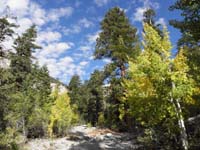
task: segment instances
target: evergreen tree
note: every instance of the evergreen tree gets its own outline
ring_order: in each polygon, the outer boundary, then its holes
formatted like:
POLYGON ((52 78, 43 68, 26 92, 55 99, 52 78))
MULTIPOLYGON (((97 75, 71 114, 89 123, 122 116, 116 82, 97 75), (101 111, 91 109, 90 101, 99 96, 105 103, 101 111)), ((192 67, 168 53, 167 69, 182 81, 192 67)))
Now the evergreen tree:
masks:
POLYGON ((26 76, 31 72, 32 56, 32 52, 36 49, 41 48, 34 43, 36 39, 37 35, 36 31, 35 26, 32 26, 28 29, 27 29, 25 33, 24 33, 20 36, 14 41, 14 48, 16 51, 16 53, 12 54, 11 59, 11 65, 10 63, 11 70, 13 74, 15 77, 15 81, 16 85, 18 88, 22 87, 23 80, 27 77, 26 76))
POLYGON ((194 1, 186 0, 177 0, 174 5, 173 5, 169 8, 171 11, 176 10, 176 9, 181 11, 181 16, 183 16, 183 18, 182 20, 178 20, 174 19, 175 20, 170 20, 170 24, 181 31, 182 35, 181 39, 179 41, 179 46, 182 45, 186 45, 190 47, 192 47, 198 45, 199 45, 200 33, 200 28, 199 30, 200 22, 200 17, 199 19, 200 13, 200 4, 198 0, 192 0, 194 1))
POLYGON ((87 114, 88 121, 94 126, 98 123, 98 119, 100 114, 103 110, 103 86, 102 88, 103 82, 103 75, 101 71, 95 70, 93 74, 91 76, 90 81, 89 79, 88 84, 90 95, 90 97, 88 101, 87 114))
MULTIPOLYGON (((200 58, 199 60, 200 54, 200 50, 199 52, 200 46, 200 40, 199 42, 200 36, 200 28, 199 30, 200 22, 200 17, 199 19, 200 13, 200 4, 198 0, 188 1, 190 0, 177 0, 174 5, 173 4, 170 8, 171 11, 175 10, 179 10, 181 11, 181 15, 183 18, 182 20, 178 20, 174 19, 175 20, 170 20, 170 24, 176 28, 179 29, 182 34, 181 38, 179 39, 178 44, 179 47, 186 46, 184 49, 185 51, 185 53, 188 58, 188 63, 190 67, 190 74, 193 75, 194 80, 197 82, 197 86, 199 86, 200 84, 200 75, 199 77, 200 71, 199 73, 200 67, 200 58)), ((199 95, 198 98, 199 100, 199 95)))
POLYGON ((86 80, 81 86, 79 90, 80 90, 80 92, 81 96, 80 94, 81 99, 80 97, 81 101, 80 106, 76 106, 82 111, 79 111, 81 119, 83 119, 83 121, 89 122, 88 115, 88 110, 89 104, 88 104, 91 97, 91 94, 89 84, 88 82, 90 81, 86 80))
POLYGON ((82 96, 83 94, 81 90, 81 84, 80 77, 77 75, 73 75, 75 76, 72 76, 71 80, 70 80, 68 88, 69 90, 69 94, 71 102, 72 105, 76 105, 78 108, 79 113, 82 114, 83 112, 83 106, 84 104, 82 100, 82 96))
POLYGON ((29 110, 29 114, 27 123, 28 137, 39 137, 43 136, 47 134, 48 121, 48 116, 50 115, 50 111, 52 104, 52 98, 50 97, 51 91, 50 83, 50 79, 47 68, 45 66, 40 68, 37 64, 33 65, 31 73, 27 80, 28 81, 27 84, 29 90, 30 88, 30 95, 28 99, 32 99, 30 104, 31 106, 31 108, 29 110))
POLYGON ((156 14, 154 10, 155 9, 150 8, 146 10, 143 15, 144 19, 143 17, 143 22, 148 24, 152 26, 159 34, 159 35, 163 36, 163 34, 160 28, 161 24, 156 24, 155 20, 156 14))
POLYGON ((4 47, 2 43, 9 37, 13 37, 12 36, 14 33, 13 28, 14 28, 18 27, 14 24, 9 22, 7 18, 3 17, 4 18, 0 18, 0 58, 1 60, 4 56, 5 58, 5 51, 4 47))
POLYGON ((113 61, 105 67, 104 75, 104 79, 109 79, 110 85, 112 90, 107 97, 107 101, 108 105, 107 110, 107 114, 106 116, 109 126, 113 126, 115 128, 119 128, 119 107, 121 102, 119 97, 122 97, 123 89, 121 85, 121 78, 126 77, 126 70, 129 57, 134 59, 140 52, 139 44, 138 42, 138 38, 136 34, 137 30, 131 25, 123 10, 117 7, 114 7, 107 12, 104 19, 101 23, 101 28, 102 32, 99 34, 99 38, 97 38, 96 46, 94 55, 96 59, 109 58, 113 61), (110 118, 112 115, 112 119, 110 118))
POLYGON ((36 39, 36 31, 35 26, 32 26, 28 29, 27 29, 25 33, 24 33, 20 36, 14 41, 14 47, 16 51, 16 53, 11 54, 11 61, 10 66, 11 72, 13 75, 13 79, 15 86, 15 93, 13 94, 12 101, 10 105, 11 109, 11 113, 9 117, 14 116, 13 120, 18 127, 21 127, 23 132, 24 136, 27 136, 27 131, 28 117, 31 113, 32 105, 34 101, 32 90, 31 80, 30 80, 32 68, 32 52, 36 49, 41 47, 38 46, 34 43, 36 39))
POLYGON ((1 103, 0 110, 0 132, 1 132, 5 131, 6 125, 5 115, 7 114, 8 106, 10 100, 10 96, 12 89, 13 85, 12 87, 13 80, 12 82, 12 75, 10 71, 7 67, 6 61, 8 57, 8 56, 6 52, 7 51, 4 46, 3 43, 8 37, 12 37, 12 36, 14 33, 13 28, 17 26, 13 24, 8 22, 7 18, 0 18, 0 105, 1 103))
POLYGON ((113 7, 115 8, 110 9, 105 16, 105 17, 101 23, 101 29, 102 31, 97 39, 96 47, 94 55, 95 55, 95 58, 99 59, 106 58, 110 58, 114 63, 116 67, 120 69, 120 74, 123 78, 125 76, 126 64, 128 60, 128 57, 133 57, 137 55, 139 50, 138 48, 137 37, 136 32, 138 31, 133 27, 131 26, 128 19, 125 15, 124 11, 117 7, 113 7))

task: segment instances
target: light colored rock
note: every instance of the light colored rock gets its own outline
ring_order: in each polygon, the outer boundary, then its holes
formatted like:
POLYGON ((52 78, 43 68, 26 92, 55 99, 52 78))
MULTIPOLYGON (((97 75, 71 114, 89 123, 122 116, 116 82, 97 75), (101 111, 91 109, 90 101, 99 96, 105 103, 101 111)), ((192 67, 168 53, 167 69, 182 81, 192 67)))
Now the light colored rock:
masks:
POLYGON ((109 137, 113 136, 112 133, 107 133, 106 136, 109 137))

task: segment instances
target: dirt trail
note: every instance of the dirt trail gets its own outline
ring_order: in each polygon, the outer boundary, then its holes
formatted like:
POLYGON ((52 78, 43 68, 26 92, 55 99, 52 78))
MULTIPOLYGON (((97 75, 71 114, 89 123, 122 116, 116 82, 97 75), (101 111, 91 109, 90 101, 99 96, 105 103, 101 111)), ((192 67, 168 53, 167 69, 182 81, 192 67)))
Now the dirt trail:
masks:
POLYGON ((133 137, 128 133, 120 133, 112 131, 108 129, 98 129, 94 127, 88 127, 85 125, 81 125, 83 126, 77 126, 72 128, 69 132, 69 136, 63 138, 51 139, 37 139, 31 140, 25 145, 23 147, 24 150, 134 150, 138 148, 140 146, 136 144, 136 143, 133 137))

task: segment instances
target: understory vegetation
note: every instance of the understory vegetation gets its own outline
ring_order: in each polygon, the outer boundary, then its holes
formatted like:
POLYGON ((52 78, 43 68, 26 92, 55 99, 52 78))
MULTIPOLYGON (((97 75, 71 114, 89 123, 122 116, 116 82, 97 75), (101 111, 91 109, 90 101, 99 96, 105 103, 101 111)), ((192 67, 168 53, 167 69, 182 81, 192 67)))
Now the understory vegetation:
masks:
POLYGON ((177 150, 200 149, 200 67, 200 13, 200 4, 198 0, 189 1, 185 0, 178 0, 169 8, 172 12, 177 9, 182 12, 182 20, 170 20, 170 25, 180 30, 181 36, 177 44, 176 56, 172 56, 172 46, 167 27, 155 23, 155 13, 153 9, 149 9, 144 13, 142 38, 137 33, 137 29, 131 24, 126 16, 124 11, 117 7, 108 10, 101 22, 101 31, 97 39, 94 54, 94 59, 102 59, 107 58, 112 61, 101 70, 95 70, 87 81, 82 81, 78 75, 74 75, 67 86, 50 77, 46 66, 39 66, 37 62, 33 56, 34 50, 42 48, 36 44, 37 35, 36 26, 32 26, 21 35, 16 35, 15 30, 19 26, 9 22, 7 17, 0 18, 0 58, 1 64, 9 60, 10 62, 8 67, 0 65, 0 149, 18 149, 18 144, 25 141, 28 138, 39 138, 48 137, 52 138, 66 136, 69 128, 78 124, 86 124, 110 129, 121 132, 132 132, 132 134, 137 134, 137 141, 143 145, 144 149, 160 149, 177 150), (14 38, 13 47, 14 51, 5 49, 4 42, 9 38, 14 38), (59 88, 60 85, 65 86, 67 90, 63 91, 59 88), (56 81, 56 86, 52 88, 50 84, 56 81))

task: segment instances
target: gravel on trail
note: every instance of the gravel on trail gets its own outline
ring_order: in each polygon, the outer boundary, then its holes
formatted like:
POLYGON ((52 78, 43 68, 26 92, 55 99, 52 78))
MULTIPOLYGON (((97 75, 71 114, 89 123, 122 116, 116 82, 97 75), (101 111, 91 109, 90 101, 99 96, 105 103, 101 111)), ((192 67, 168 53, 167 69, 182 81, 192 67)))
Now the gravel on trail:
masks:
POLYGON ((85 125, 80 125, 82 126, 77 126, 72 128, 69 132, 68 136, 67 137, 51 139, 34 139, 30 140, 24 145, 23 146, 23 150, 135 150, 141 146, 137 144, 134 139, 136 139, 129 133, 120 133, 112 131, 108 129, 100 129, 93 127, 88 127, 85 125))

